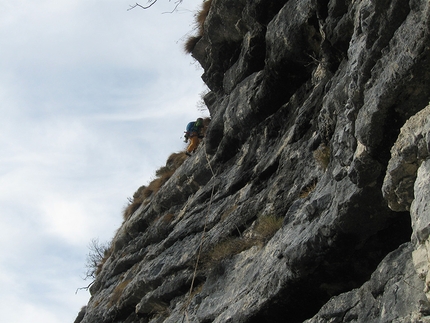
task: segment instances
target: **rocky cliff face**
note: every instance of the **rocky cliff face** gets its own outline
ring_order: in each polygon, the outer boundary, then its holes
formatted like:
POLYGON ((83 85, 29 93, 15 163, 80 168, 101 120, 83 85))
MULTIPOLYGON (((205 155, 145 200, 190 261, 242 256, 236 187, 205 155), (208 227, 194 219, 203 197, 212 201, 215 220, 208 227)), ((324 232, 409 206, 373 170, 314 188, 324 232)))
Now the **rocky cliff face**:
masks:
POLYGON ((86 323, 142 322, 229 322, 236 323, 281 322, 430 322, 430 275, 429 271, 430 245, 430 61, 429 0, 252 0, 212 0, 202 36, 191 53, 204 68, 203 80, 212 91, 204 97, 212 118, 204 141, 195 154, 184 162, 158 192, 145 201, 121 226, 112 242, 112 249, 90 290, 92 295, 82 320, 86 323), (264 222, 271 222, 269 232, 259 229, 264 222))

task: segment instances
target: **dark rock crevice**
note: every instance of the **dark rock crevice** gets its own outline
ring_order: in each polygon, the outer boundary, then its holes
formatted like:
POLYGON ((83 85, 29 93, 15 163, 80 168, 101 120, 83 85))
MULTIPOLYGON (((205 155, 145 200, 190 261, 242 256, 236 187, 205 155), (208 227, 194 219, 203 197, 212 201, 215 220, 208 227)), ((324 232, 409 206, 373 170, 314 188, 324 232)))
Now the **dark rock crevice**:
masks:
MULTIPOLYGON (((400 245, 410 240, 411 231, 409 214, 403 214, 392 221, 389 226, 372 237, 359 249, 356 248, 358 242, 357 238, 352 235, 341 234, 333 238, 333 244, 326 254, 318 255, 325 260, 321 264, 309 271, 307 275, 298 279, 281 290, 276 297, 262 307, 259 313, 249 319, 246 323, 267 322, 282 322, 284 318, 288 316, 288 322, 302 322, 316 314, 321 307, 332 297, 359 287, 368 280, 377 266, 388 253, 396 249, 400 245), (350 249, 355 250, 352 255, 350 249)), ((303 272, 303 268, 296 268, 297 272, 303 272)))

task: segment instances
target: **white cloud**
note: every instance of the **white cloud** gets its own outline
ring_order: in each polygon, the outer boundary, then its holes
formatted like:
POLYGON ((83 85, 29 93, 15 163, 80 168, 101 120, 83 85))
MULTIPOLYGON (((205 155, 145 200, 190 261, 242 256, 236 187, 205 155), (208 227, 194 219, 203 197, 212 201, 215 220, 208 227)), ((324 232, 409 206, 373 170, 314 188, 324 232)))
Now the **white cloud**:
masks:
POLYGON ((2 319, 6 322, 30 322, 34 323, 53 322, 61 322, 61 318, 52 312, 44 308, 37 307, 31 303, 26 303, 21 299, 12 298, 14 299, 9 299, 0 305, 0 310, 3 314, 2 319), (10 311, 11 305, 17 312, 10 311), (15 306, 19 303, 19 307, 15 306))
POLYGON ((72 322, 74 318, 73 309, 78 309, 87 302, 88 296, 85 292, 76 292, 76 288, 84 286, 84 282, 78 278, 81 272, 70 260, 78 261, 78 258, 68 259, 71 255, 70 251, 60 249, 52 243, 44 247, 48 249, 44 254, 28 252, 22 255, 20 261, 14 262, 12 266, 0 263, 0 281, 2 288, 0 292, 0 318, 2 322, 72 322))
POLYGON ((179 12, 172 14, 161 14, 174 8, 174 2, 160 0, 148 12, 138 8, 126 11, 133 2, 122 0, 84 0, 42 1, 18 0, 0 3, 0 149, 0 247, 2 251, 0 258, 0 322, 18 322, 47 323, 72 322, 89 295, 84 290, 75 295, 76 289, 87 284, 82 279, 90 239, 109 240, 122 222, 122 209, 137 188, 150 180, 156 169, 164 164, 169 154, 182 149, 184 145, 180 139, 186 124, 200 114, 196 106, 204 87, 200 77, 201 72, 182 51, 181 41, 192 28, 193 11, 200 5, 201 0, 185 0, 179 12))
POLYGON ((41 211, 44 217, 44 226, 47 234, 52 234, 61 237, 64 241, 74 245, 78 245, 87 239, 91 234, 90 229, 94 227, 98 224, 102 223, 103 219, 99 217, 95 217, 84 209, 85 205, 80 201, 74 201, 69 197, 65 197, 62 195, 54 194, 41 203, 41 211), (99 221, 93 221, 97 219, 99 221))

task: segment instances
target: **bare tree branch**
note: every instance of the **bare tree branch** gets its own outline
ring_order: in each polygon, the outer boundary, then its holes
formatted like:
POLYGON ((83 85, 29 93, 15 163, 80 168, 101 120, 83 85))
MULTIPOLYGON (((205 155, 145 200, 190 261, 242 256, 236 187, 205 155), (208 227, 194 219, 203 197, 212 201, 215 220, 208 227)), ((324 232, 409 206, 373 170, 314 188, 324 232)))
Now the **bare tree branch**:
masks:
POLYGON ((88 291, 91 286, 92 285, 93 285, 95 281, 92 281, 90 284, 84 287, 77 288, 75 292, 76 295, 78 292, 78 291, 83 290, 84 290, 88 291))
MULTIPOLYGON (((139 7, 143 9, 148 9, 154 5, 158 0, 149 0, 148 3, 150 3, 146 6, 144 6, 138 3, 135 3, 135 5, 129 5, 130 8, 126 10, 129 11, 137 7, 139 7)), ((173 10, 170 12, 166 12, 168 13, 172 13, 176 11, 178 7, 182 2, 184 0, 176 0, 175 2, 175 6, 173 10)), ((169 1, 170 3, 170 0, 169 1)))
POLYGON ((173 10, 169 12, 164 12, 167 13, 172 13, 176 11, 178 7, 182 2, 182 0, 178 0, 175 2, 176 4, 173 10))
POLYGON ((99 243, 99 239, 92 239, 89 245, 90 250, 87 256, 86 263, 87 272, 86 270, 84 281, 89 278, 95 279, 97 273, 100 269, 100 267, 109 255, 111 245, 108 243, 103 243, 105 244, 99 243))
POLYGON ((150 5, 144 6, 143 6, 138 3, 137 3, 134 5, 130 5, 130 8, 126 10, 128 10, 129 11, 137 7, 139 7, 143 9, 147 9, 154 5, 157 1, 158 0, 151 0, 153 1, 148 4, 150 5))

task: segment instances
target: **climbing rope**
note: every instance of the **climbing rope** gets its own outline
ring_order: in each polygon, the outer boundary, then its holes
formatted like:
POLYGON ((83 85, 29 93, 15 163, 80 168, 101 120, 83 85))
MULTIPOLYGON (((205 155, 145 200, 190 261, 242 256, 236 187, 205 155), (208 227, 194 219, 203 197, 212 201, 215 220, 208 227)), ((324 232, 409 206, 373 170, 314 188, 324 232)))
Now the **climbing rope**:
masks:
MULTIPOLYGON (((208 218, 211 207, 214 194, 215 187, 215 183, 213 180, 213 183, 211 191, 211 195, 209 203, 206 214, 205 219, 202 236, 200 242, 199 248, 198 249, 196 261, 194 269, 193 275, 189 292, 189 298, 184 305, 184 315, 182 321, 182 323, 184 322, 185 316, 186 318, 188 323, 189 323, 188 315, 188 311, 187 309, 191 301, 191 297, 194 286, 195 281, 197 274, 198 266, 200 259, 201 254, 206 231, 208 218)), ((205 150, 205 155, 207 163, 212 174, 212 178, 214 179, 216 177, 212 167, 210 163, 209 158, 205 150)))

